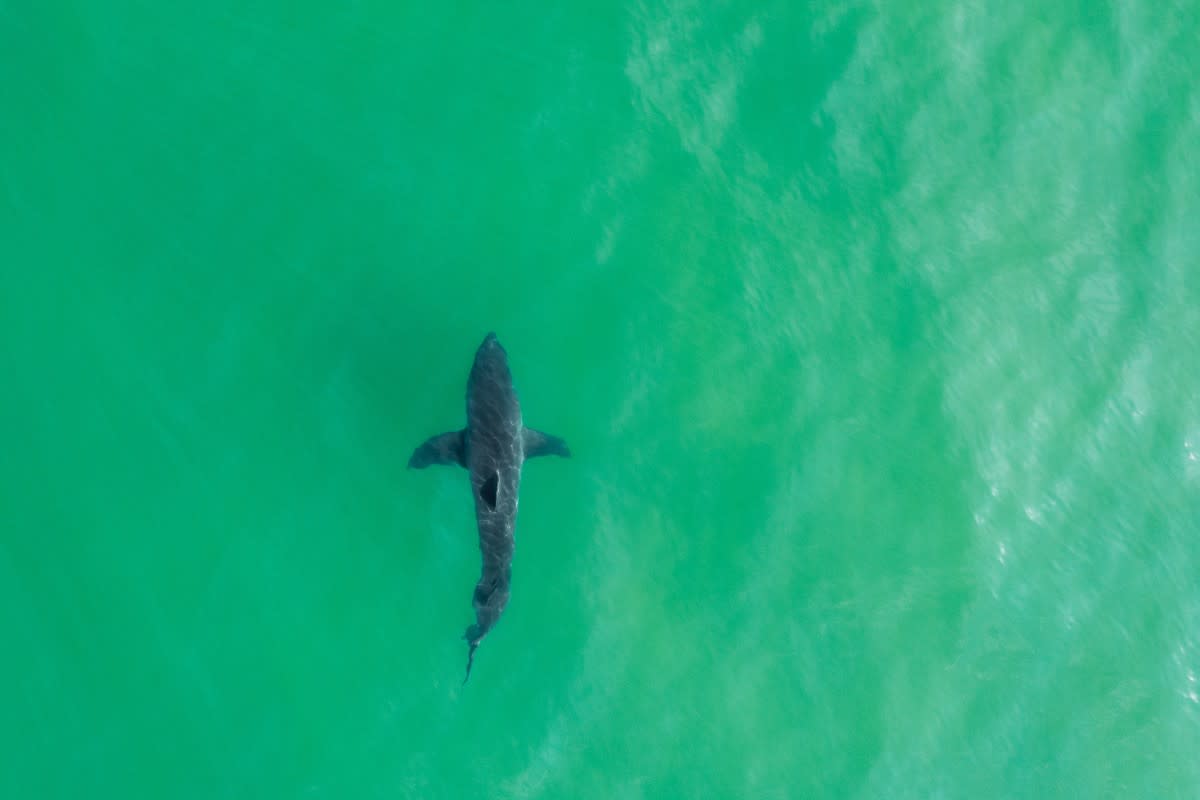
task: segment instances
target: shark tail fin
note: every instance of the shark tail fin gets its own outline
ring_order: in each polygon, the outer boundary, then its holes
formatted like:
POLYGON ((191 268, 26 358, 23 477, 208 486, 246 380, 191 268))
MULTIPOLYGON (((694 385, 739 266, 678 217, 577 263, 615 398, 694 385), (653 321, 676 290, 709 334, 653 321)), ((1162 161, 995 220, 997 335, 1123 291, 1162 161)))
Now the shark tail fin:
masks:
POLYGON ((474 653, 479 643, 475 642, 469 644, 468 661, 467 661, 465 678, 462 685, 465 686, 469 678, 473 661, 474 653))

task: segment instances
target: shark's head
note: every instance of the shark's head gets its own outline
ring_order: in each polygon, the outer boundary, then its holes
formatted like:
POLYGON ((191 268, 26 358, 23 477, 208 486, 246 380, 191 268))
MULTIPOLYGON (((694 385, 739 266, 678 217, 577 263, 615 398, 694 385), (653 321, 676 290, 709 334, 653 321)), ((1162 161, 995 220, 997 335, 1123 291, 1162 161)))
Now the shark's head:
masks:
POLYGON ((489 332, 484 339, 477 350, 476 356, 476 360, 494 360, 507 363, 507 354, 494 332, 489 332))
POLYGON ((512 377, 506 352, 494 333, 489 333, 477 349, 468 379, 467 394, 467 414, 469 424, 486 419, 490 413, 498 413, 493 408, 498 407, 500 412, 506 412, 510 404, 515 406, 515 395, 512 385, 512 377), (506 400, 497 407, 500 397, 506 400), (512 403, 508 402, 509 395, 513 396, 512 403))
POLYGON ((508 371, 507 352, 499 341, 495 333, 488 333, 476 351, 474 363, 474 369, 486 372, 495 371, 499 373, 508 371))

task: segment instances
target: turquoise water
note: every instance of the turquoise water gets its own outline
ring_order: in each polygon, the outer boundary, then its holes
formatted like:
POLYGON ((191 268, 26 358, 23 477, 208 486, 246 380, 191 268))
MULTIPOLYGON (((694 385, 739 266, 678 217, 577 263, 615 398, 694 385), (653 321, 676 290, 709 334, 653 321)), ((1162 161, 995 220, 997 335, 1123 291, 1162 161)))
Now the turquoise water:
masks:
POLYGON ((1195 3, 659 3, 437 7, 387 4, 0 2, 0 442, 0 797, 995 798, 1197 798, 1200 794, 1200 155, 1200 6, 1195 3), (511 604, 461 687, 478 555, 466 477, 460 470, 405 471, 409 452, 428 435, 462 425, 464 384, 475 346, 493 328, 507 347, 528 423, 568 440, 572 460, 538 459, 525 469, 511 604))

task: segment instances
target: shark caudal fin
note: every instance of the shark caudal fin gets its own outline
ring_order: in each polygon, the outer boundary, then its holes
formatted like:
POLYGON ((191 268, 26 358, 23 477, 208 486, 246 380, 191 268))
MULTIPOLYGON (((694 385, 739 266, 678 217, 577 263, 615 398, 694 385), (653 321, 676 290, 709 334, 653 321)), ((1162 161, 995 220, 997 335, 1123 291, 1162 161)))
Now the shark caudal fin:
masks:
POLYGON ((553 455, 564 457, 570 457, 570 451, 565 441, 561 438, 554 436, 529 428, 524 428, 522 433, 524 454, 526 459, 542 456, 553 455))
POLYGON ((466 430, 462 430, 436 435, 427 440, 414 451, 408 464, 409 468, 423 468, 436 464, 456 464, 465 467, 466 461, 465 450, 466 430))
POLYGON ((474 653, 478 646, 478 643, 471 643, 469 646, 468 659, 466 667, 466 672, 462 686, 465 686, 469 678, 472 666, 474 653))
POLYGON ((467 641, 469 646, 468 657, 463 685, 465 686, 470 675, 474 654, 484 633, 477 624, 472 624, 467 629, 463 638, 467 641))

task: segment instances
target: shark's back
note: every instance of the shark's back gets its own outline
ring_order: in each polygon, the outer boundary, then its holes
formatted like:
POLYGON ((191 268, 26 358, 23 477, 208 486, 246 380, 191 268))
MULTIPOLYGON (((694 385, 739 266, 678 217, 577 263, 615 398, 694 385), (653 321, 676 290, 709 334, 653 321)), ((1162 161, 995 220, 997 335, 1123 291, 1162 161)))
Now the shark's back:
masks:
POLYGON ((477 352, 468 381, 467 402, 466 462, 473 491, 481 551, 485 570, 507 570, 515 548, 515 527, 523 453, 521 412, 504 349, 493 334, 489 334, 477 352))

